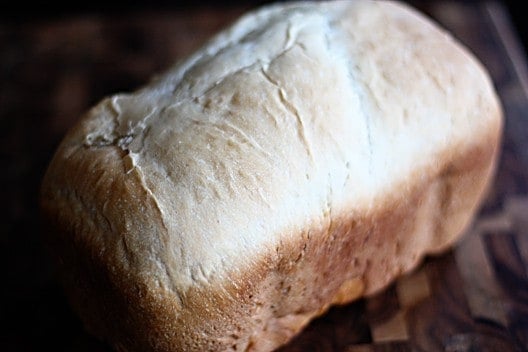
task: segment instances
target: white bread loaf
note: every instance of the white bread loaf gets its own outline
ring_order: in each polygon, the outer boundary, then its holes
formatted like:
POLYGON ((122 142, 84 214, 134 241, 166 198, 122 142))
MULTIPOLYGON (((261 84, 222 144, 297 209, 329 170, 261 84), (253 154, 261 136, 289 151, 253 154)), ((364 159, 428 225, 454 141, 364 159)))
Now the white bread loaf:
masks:
POLYGON ((345 303, 384 288, 399 275, 414 268, 424 255, 444 250, 456 240, 472 220, 491 178, 499 148, 502 123, 501 108, 487 73, 470 53, 432 22, 401 3, 361 1, 291 3, 269 6, 247 15, 214 38, 200 50, 136 93, 115 95, 100 102, 67 135, 54 156, 42 186, 42 210, 52 229, 48 242, 56 256, 67 294, 88 330, 121 351, 268 351, 282 345, 331 305, 345 303))

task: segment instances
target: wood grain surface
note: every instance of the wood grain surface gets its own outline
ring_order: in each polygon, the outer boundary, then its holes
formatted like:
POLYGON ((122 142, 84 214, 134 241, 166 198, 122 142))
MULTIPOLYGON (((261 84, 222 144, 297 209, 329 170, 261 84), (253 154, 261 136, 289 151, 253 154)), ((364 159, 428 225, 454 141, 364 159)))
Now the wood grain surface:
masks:
MULTIPOLYGON (((0 223, 1 267, 4 271, 0 296, 0 351, 110 351, 109 347, 86 334, 76 316, 72 313, 56 280, 41 242, 37 203, 38 187, 46 166, 60 139, 86 109, 107 95, 137 88, 178 59, 198 48, 208 37, 248 9, 250 4, 227 7, 200 7, 185 10, 136 12, 127 14, 89 15, 0 24, 0 148, 2 199, 0 212, 4 218, 0 223)), ((528 351, 528 90, 525 57, 510 23, 509 13, 497 2, 473 2, 417 1, 412 3, 437 20, 473 51, 490 71, 504 106, 506 121, 502 152, 496 180, 477 219, 462 240, 451 250, 439 256, 427 258, 419 268, 377 295, 334 309, 313 322, 294 340, 279 351, 345 351, 349 352, 396 351, 528 351)))

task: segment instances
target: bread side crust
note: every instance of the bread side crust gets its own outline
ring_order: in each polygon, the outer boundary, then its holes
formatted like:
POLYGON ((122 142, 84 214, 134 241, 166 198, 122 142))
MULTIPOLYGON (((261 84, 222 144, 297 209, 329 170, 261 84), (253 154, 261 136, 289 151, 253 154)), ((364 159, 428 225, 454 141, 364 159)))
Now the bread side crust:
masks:
MULTIPOLYGON (((116 194, 128 196, 127 189, 142 189, 137 185, 109 184, 121 174, 123 152, 117 148, 105 148, 103 152, 95 151, 92 158, 69 156, 68 160, 75 164, 60 182, 69 183, 81 174, 89 174, 97 165, 105 164, 105 175, 93 173, 94 199, 77 187, 78 194, 48 189, 43 204, 55 231, 50 238, 69 299, 89 331, 112 344, 118 351, 269 351, 283 344, 296 334, 313 318, 323 313, 331 304, 345 304, 364 295, 372 294, 386 287, 395 277, 416 267, 425 254, 441 252, 453 243, 469 224, 492 178, 500 143, 500 111, 496 110, 498 122, 468 148, 446 152, 441 163, 433 163, 430 169, 415 174, 367 213, 341 211, 337 214, 328 214, 325 222, 310 226, 301 234, 293 234, 291 241, 278 244, 274 250, 261 254, 258 264, 242 272, 233 273, 223 284, 192 288, 183 294, 174 292, 155 278, 129 270, 115 248, 102 248, 97 241, 104 220, 99 213, 107 199, 101 194, 114 186, 116 194)), ((156 205, 150 201, 148 195, 135 195, 130 199, 145 203, 145 218, 156 219, 156 205)), ((92 182, 87 181, 84 186, 89 187, 92 182)))

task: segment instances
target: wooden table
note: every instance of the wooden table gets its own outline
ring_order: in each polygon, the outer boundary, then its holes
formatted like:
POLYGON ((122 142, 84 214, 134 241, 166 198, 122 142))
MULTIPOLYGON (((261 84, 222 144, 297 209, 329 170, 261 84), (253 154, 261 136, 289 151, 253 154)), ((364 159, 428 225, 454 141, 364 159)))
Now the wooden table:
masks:
MULTIPOLYGON (((44 19, 23 23, 0 23, 0 142, 2 194, 0 232, 2 279, 0 321, 0 351, 108 351, 109 347, 83 332, 81 324, 71 311, 56 281, 41 244, 37 204, 37 192, 41 177, 57 143, 82 112, 106 95, 136 88, 180 58, 194 50, 212 34, 251 6, 244 5, 226 8, 203 7, 191 10, 169 10, 106 15, 79 15, 67 18, 44 19)), ((503 103, 506 116, 503 150, 495 184, 478 218, 461 242, 452 250, 438 257, 428 258, 418 270, 400 280, 379 295, 331 310, 326 315, 315 321, 282 351, 528 351, 528 87, 525 60, 505 9, 496 2, 414 2, 419 7, 453 32, 455 36, 470 47, 490 71, 503 103)))

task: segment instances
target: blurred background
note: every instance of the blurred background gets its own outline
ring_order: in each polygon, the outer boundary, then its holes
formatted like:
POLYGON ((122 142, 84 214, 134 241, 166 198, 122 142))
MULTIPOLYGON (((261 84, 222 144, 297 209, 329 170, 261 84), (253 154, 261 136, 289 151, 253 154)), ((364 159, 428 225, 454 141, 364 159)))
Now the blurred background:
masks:
MULTIPOLYGON (((82 14, 120 14, 141 11, 180 11, 198 6, 213 7, 256 6, 271 2, 270 0, 227 0, 223 1, 205 0, 198 1, 184 0, 126 1, 122 0, 116 1, 73 1, 65 2, 55 0, 51 1, 41 1, 28 3, 20 2, 3 2, 0 6, 0 20, 7 21, 23 22, 49 18, 58 18, 82 14)), ((526 47, 528 33, 528 23, 526 19, 523 2, 514 0, 498 0, 508 9, 517 31, 526 47)), ((411 0, 410 2, 418 6, 425 6, 435 0, 411 0)), ((470 3, 482 3, 490 0, 453 0, 457 2, 470 3)))

